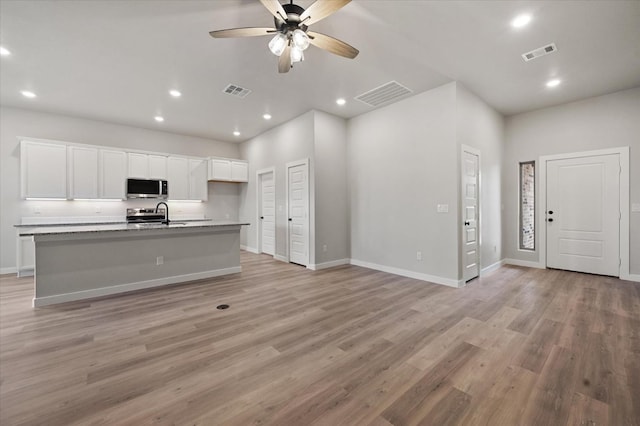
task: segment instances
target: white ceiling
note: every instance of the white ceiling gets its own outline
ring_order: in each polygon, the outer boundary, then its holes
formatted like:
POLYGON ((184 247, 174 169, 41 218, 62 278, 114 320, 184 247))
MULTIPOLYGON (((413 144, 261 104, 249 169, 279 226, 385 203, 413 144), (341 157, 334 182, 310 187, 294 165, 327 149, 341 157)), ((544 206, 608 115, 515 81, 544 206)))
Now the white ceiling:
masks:
MULTIPOLYGON (((287 74, 277 74, 277 58, 267 50, 268 37, 236 39, 212 39, 207 33, 212 30, 249 26, 272 27, 274 19, 257 0, 169 1, 16 1, 0 0, 0 44, 13 53, 0 59, 0 104, 59 113, 227 141, 242 141, 315 108, 346 118, 374 109, 352 98, 393 79, 419 93, 456 79, 506 116, 640 85, 640 1, 451 1, 355 0, 336 13, 310 28, 343 40, 361 50, 357 59, 348 60, 310 46, 304 61, 287 74), (519 55, 555 41, 559 52, 525 63, 519 55), (243 100, 221 93, 228 83, 238 84, 254 91, 243 100), (510 26, 511 19, 524 11, 534 16, 530 26, 517 30, 510 26), (554 76, 564 82, 552 91, 543 84, 554 76), (33 90, 39 97, 29 100, 19 94, 22 89, 33 90), (175 87, 184 95, 174 100, 167 92, 175 87), (334 103, 338 96, 349 100, 343 108, 334 103), (152 118, 158 114, 165 117, 165 123, 156 123, 152 118), (268 122, 261 118, 266 111, 274 117, 268 122), (242 134, 238 139, 231 134, 237 128, 242 134)), ((312 0, 295 0, 301 7, 308 7, 312 0)))

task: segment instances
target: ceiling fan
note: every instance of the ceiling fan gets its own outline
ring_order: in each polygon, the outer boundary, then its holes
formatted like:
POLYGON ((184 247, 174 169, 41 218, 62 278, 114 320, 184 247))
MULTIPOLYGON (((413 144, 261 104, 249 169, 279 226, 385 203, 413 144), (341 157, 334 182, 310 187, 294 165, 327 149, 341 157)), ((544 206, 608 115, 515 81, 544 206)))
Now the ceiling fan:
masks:
POLYGON ((286 73, 292 68, 294 63, 304 60, 304 51, 310 44, 340 56, 352 59, 358 55, 359 51, 346 43, 324 34, 308 30, 309 26, 327 17, 349 3, 352 0, 317 0, 310 6, 306 10, 290 1, 290 4, 282 4, 277 0, 259 0, 274 17, 275 28, 267 28, 249 27, 210 31, 210 35, 215 38, 247 37, 262 36, 275 34, 274 38, 269 42, 269 48, 274 55, 279 56, 278 69, 280 73, 286 73))

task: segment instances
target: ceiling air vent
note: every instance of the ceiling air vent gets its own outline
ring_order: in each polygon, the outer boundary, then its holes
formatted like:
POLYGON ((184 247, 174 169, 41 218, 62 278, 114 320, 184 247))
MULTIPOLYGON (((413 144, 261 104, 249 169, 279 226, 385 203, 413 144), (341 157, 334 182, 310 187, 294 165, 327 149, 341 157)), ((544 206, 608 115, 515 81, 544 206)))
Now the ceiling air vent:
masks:
POLYGON ((251 93, 251 90, 232 84, 230 84, 222 91, 225 93, 236 97, 243 98, 247 96, 247 95, 251 93))
POLYGON ((395 81, 392 81, 383 85, 373 89, 354 98, 370 106, 376 107, 394 100, 411 93, 411 90, 395 81))
POLYGON ((522 54, 522 57, 526 63, 527 62, 537 58, 557 51, 557 48, 554 42, 550 44, 526 53, 522 54))

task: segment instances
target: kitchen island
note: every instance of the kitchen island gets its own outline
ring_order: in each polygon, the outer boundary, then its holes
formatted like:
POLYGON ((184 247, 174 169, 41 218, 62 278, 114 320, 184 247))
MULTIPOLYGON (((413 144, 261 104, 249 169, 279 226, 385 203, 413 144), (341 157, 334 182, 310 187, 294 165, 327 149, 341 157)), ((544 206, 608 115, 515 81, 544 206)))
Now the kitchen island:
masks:
POLYGON ((241 272, 240 259, 240 228, 248 223, 234 222, 193 221, 189 222, 173 222, 168 225, 155 223, 129 224, 122 223, 114 224, 49 227, 26 230, 19 236, 33 236, 35 247, 35 296, 32 303, 36 307, 121 293, 136 290, 241 272))

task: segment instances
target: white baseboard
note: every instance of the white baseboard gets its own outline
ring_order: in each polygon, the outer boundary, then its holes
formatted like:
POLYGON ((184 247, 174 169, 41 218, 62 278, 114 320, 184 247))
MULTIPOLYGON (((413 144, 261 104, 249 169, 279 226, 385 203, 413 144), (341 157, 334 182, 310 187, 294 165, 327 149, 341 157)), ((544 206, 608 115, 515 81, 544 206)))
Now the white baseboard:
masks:
POLYGON ((621 279, 628 281, 640 282, 640 274, 629 274, 623 277, 622 275, 620 278, 621 279))
POLYGON ((15 267, 3 267, 5 268, 0 268, 0 275, 9 274, 16 274, 17 272, 17 268, 15 267))
POLYGON ((318 270, 330 268, 343 265, 347 265, 350 264, 350 259, 346 258, 345 259, 341 259, 333 261, 325 262, 317 264, 309 264, 306 268, 313 270, 318 270))
POLYGON ((288 258, 285 256, 280 255, 276 254, 274 256, 275 261, 276 260, 281 261, 287 263, 289 262, 288 258))
POLYGON ((502 260, 503 264, 510 265, 528 267, 542 269, 546 269, 545 266, 538 262, 530 261, 519 260, 519 259, 506 258, 502 260))
POLYGON ((355 259, 351 259, 350 264, 389 273, 407 277, 438 284, 456 288, 464 287, 465 283, 464 280, 458 280, 425 274, 403 269, 376 264, 355 259))
POLYGON ((242 245, 240 245, 240 249, 243 250, 256 254, 259 254, 258 250, 255 248, 242 245))
POLYGON ((498 269, 505 264, 504 259, 493 264, 481 269, 480 273, 480 277, 488 274, 498 269))
POLYGON ((37 297, 33 299, 33 307, 39 307, 54 304, 87 299, 128 292, 131 291, 156 287, 172 284, 215 277, 229 274, 240 273, 242 270, 241 266, 233 267, 175 276, 124 284, 113 286, 56 295, 41 297, 37 297))

